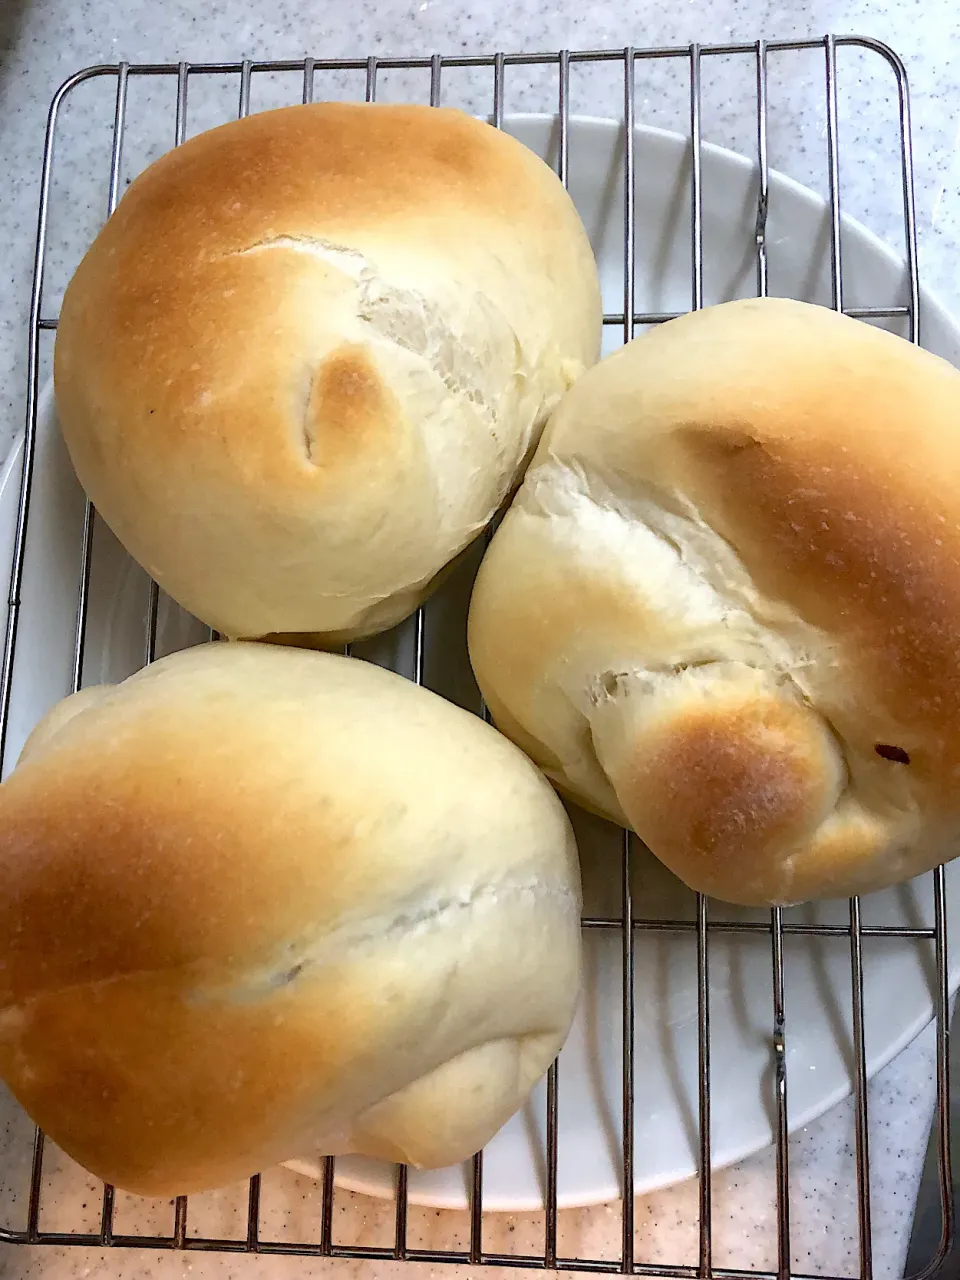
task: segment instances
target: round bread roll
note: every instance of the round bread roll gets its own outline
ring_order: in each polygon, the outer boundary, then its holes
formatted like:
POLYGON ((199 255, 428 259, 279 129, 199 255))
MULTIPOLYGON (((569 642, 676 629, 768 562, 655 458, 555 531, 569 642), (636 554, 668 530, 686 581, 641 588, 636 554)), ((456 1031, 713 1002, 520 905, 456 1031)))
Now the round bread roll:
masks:
POLYGON ((80 266, 64 296, 55 354, 56 403, 65 440, 82 485, 122 544, 181 605, 224 635, 330 645, 383 630, 412 612, 429 592, 439 572, 484 528, 510 491, 560 395, 599 354, 601 311, 596 264, 575 208, 552 170, 517 140, 455 110, 329 103, 264 112, 195 137, 157 162, 135 181, 80 266))
POLYGON ((356 1152, 426 1167, 459 1162, 481 1147, 522 1103, 561 1047, 571 1023, 580 981, 579 877, 571 826, 554 792, 523 754, 485 723, 400 677, 357 660, 266 645, 216 643, 166 658, 114 688, 85 691, 41 724, 0 793, 0 1071, 23 1106, 68 1154, 106 1181, 140 1194, 169 1195, 213 1188, 300 1154, 356 1152))
POLYGON ((633 829, 673 871, 693 888, 739 904, 777 904, 877 890, 922 872, 957 852, 960 807, 960 372, 893 335, 821 308, 773 299, 730 303, 680 318, 641 337, 584 376, 550 422, 533 464, 481 567, 470 615, 470 651, 478 680, 498 726, 525 749, 559 787, 598 812, 633 829))

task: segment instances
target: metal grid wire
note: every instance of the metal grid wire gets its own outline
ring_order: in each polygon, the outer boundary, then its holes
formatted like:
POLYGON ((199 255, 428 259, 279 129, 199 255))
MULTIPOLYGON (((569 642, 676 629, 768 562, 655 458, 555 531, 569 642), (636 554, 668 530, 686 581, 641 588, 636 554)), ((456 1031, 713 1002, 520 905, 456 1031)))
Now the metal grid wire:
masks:
MULTIPOLYGON (((177 1198, 169 1235, 128 1235, 114 1231, 115 1189, 103 1187, 99 1231, 55 1232, 40 1230, 45 1140, 40 1130, 35 1134, 25 1230, 0 1229, 0 1243, 116 1246, 481 1264, 635 1274, 653 1277, 750 1277, 754 1280, 805 1280, 791 1268, 784 937, 795 934, 848 938, 854 1053, 855 1150, 859 1236, 859 1276, 873 1275, 862 939, 876 936, 929 940, 935 952, 937 1131, 942 1221, 941 1246, 922 1277, 934 1276, 952 1254, 954 1234, 950 1161, 948 991, 945 881, 943 867, 932 873, 934 927, 866 926, 858 898, 850 900, 848 925, 792 923, 774 908, 768 922, 712 920, 708 900, 698 894, 694 920, 645 918, 635 912, 630 881, 631 837, 625 832, 622 844, 622 915, 585 917, 584 928, 622 932, 622 1186, 629 1189, 622 1202, 620 1258, 558 1257, 557 1161, 559 1077, 554 1063, 547 1080, 545 1232, 542 1253, 496 1254, 483 1249, 483 1153, 473 1157, 467 1248, 431 1251, 408 1246, 408 1183, 406 1168, 397 1169, 395 1241, 386 1247, 339 1243, 334 1237, 334 1157, 323 1161, 322 1206, 316 1239, 281 1241, 260 1239, 261 1177, 250 1179, 245 1239, 188 1236, 188 1201, 177 1198), (641 1263, 635 1258, 633 1180, 634 1158, 634 947, 637 930, 694 932, 697 953, 699 1246, 696 1266, 641 1263), (773 998, 769 1034, 775 1073, 777 1270, 741 1270, 713 1265, 711 1229, 710 938, 720 932, 751 933, 769 937, 773 998)), ((703 306, 703 240, 701 67, 703 59, 733 55, 754 60, 756 151, 759 180, 755 230, 756 294, 767 294, 768 132, 768 53, 822 52, 825 96, 833 307, 863 319, 905 318, 910 341, 919 342, 919 300, 909 95, 905 67, 894 51, 869 38, 828 36, 820 40, 507 55, 406 58, 330 59, 96 66, 81 71, 61 86, 50 106, 42 169, 35 277, 30 315, 27 424, 0 690, 0 761, 6 749, 37 427, 41 332, 56 330, 58 317, 41 312, 57 126, 67 99, 82 82, 105 77, 117 82, 107 207, 112 214, 119 199, 130 78, 172 78, 176 84, 176 114, 169 141, 178 145, 187 137, 188 89, 198 76, 235 77, 241 118, 250 111, 251 83, 260 72, 302 73, 302 102, 314 101, 316 72, 366 72, 366 101, 375 101, 381 69, 426 70, 430 76, 429 103, 439 106, 447 68, 485 68, 493 74, 492 123, 503 127, 506 70, 515 67, 551 67, 558 74, 559 177, 569 182, 570 65, 604 63, 622 68, 624 130, 623 310, 604 315, 604 324, 629 341, 638 326, 662 323, 674 313, 636 311, 634 271, 636 245, 635 176, 636 64, 665 60, 684 78, 689 88, 691 308, 703 306), (894 77, 898 99, 900 168, 908 295, 906 305, 845 308, 841 232, 837 91, 837 48, 852 45, 883 60, 894 77)), ((73 688, 81 687, 96 512, 86 503, 73 660, 73 688)), ((151 583, 143 661, 152 662, 157 650, 158 588, 151 583)), ((415 680, 424 681, 424 621, 421 609, 416 618, 415 680)))

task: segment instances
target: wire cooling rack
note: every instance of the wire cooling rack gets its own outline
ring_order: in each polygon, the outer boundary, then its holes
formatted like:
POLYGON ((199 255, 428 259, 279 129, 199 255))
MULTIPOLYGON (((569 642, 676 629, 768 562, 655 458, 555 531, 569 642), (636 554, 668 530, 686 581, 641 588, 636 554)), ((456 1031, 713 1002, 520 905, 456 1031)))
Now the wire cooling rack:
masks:
MULTIPOLYGON (((326 1158, 316 1232, 307 1239, 264 1240, 261 1233, 261 1177, 249 1181, 245 1235, 235 1239, 187 1232, 192 1212, 186 1197, 175 1200, 168 1230, 131 1236, 115 1228, 116 1192, 103 1186, 98 1228, 51 1231, 40 1228, 46 1143, 40 1131, 34 1137, 23 1229, 0 1229, 0 1243, 116 1246, 481 1264, 674 1277, 747 1276, 783 1280, 804 1275, 792 1269, 788 1132, 784 936, 799 933, 848 938, 854 1055, 853 1071, 859 1276, 872 1277, 874 1259, 864 1017, 864 938, 877 935, 928 940, 936 959, 937 1132, 942 1225, 939 1250, 922 1274, 931 1278, 952 1255, 954 1235, 949 1124, 949 1058, 945 880, 942 868, 932 874, 933 928, 897 928, 864 924, 858 899, 851 900, 847 925, 814 925, 790 922, 775 908, 766 924, 712 920, 709 901, 698 896, 693 920, 650 920, 635 912, 629 874, 630 842, 625 837, 622 852, 622 915, 584 918, 586 929, 619 930, 622 938, 623 1121, 621 1139, 623 1186, 632 1189, 634 1162, 634 947, 640 930, 689 930, 696 936, 697 1002, 699 1223, 696 1263, 668 1265, 636 1257, 633 1195, 622 1198, 619 1257, 564 1256, 558 1245, 557 1171, 558 1089, 556 1065, 547 1081, 545 1218, 541 1251, 497 1254, 484 1248, 484 1165, 482 1153, 473 1158, 469 1210, 460 1247, 441 1251, 408 1244, 409 1204, 407 1171, 397 1170, 394 1240, 386 1246, 343 1242, 334 1233, 335 1160, 326 1158), (775 1086, 776 1270, 746 1270, 714 1265, 711 1192, 710 991, 710 937, 718 930, 753 932, 769 939, 773 998, 768 1029, 775 1086)), ((769 58, 819 57, 820 101, 824 111, 833 305, 865 320, 900 319, 911 341, 918 342, 920 321, 909 97, 905 66, 891 50, 871 39, 829 36, 821 40, 512 55, 233 62, 97 66, 81 71, 58 89, 50 108, 42 169, 35 279, 29 327, 28 410, 5 648, 0 683, 0 754, 6 746, 24 575, 25 543, 33 477, 43 335, 57 330, 57 315, 43 309, 49 252, 51 192, 60 158, 58 143, 63 114, 81 85, 91 81, 115 82, 106 210, 112 213, 122 192, 124 150, 135 143, 127 114, 130 86, 144 80, 176 89, 166 145, 180 144, 188 134, 188 100, 204 79, 232 85, 240 117, 250 112, 252 90, 264 77, 281 73, 302 78, 302 101, 324 96, 324 74, 359 73, 367 101, 375 100, 384 73, 402 71, 429 77, 428 102, 439 105, 453 70, 482 72, 492 80, 491 122, 502 127, 509 85, 519 70, 549 70, 557 96, 540 105, 558 117, 558 175, 569 181, 570 69, 603 66, 618 78, 624 133, 623 306, 604 315, 607 333, 629 342, 639 327, 668 320, 673 313, 639 310, 634 278, 636 236, 634 126, 638 122, 637 69, 666 68, 682 90, 690 148, 690 307, 704 305, 702 156, 704 116, 701 70, 707 61, 735 59, 750 66, 753 104, 748 112, 759 181, 751 231, 755 242, 756 292, 765 296, 768 286, 766 227, 769 199, 769 58), (841 231, 837 49, 854 47, 892 75, 907 282, 905 304, 845 308, 841 231)), ((96 516, 88 503, 84 522, 73 662, 73 686, 81 685, 96 516)), ((157 650, 158 591, 151 586, 143 660, 152 662, 157 650)), ((423 681, 425 643, 422 610, 417 619, 415 678, 423 681)))

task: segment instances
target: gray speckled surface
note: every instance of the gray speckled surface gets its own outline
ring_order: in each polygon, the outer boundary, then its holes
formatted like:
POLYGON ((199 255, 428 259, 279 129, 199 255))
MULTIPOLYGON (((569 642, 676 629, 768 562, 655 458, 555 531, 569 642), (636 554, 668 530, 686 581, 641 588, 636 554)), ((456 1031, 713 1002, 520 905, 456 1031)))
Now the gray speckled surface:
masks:
MULTIPOLYGON (((0 8, 0 150, 8 177, 0 194, 0 237, 6 248, 0 271, 0 456, 23 424, 25 337, 43 120, 55 84, 80 66, 101 61, 300 56, 332 56, 517 49, 715 42, 854 31, 887 40, 907 59, 913 88, 921 278, 955 311, 960 301, 954 267, 960 224, 960 70, 947 54, 960 43, 960 12, 952 0, 799 0, 687 0, 682 4, 636 7, 630 18, 611 0, 585 2, 392 0, 299 4, 292 0, 164 0, 4 0, 0 8)), ((871 1082, 875 1275, 899 1276, 933 1098, 933 1044, 930 1029, 871 1082)), ((795 1266, 803 1272, 857 1275, 852 1107, 846 1102, 795 1136, 791 1146, 795 1266)), ((844 64, 840 101, 844 208, 899 247, 897 176, 891 172, 893 97, 866 61, 844 64)), ((353 1270, 358 1264, 54 1249, 0 1250, 0 1276, 209 1277, 304 1276, 320 1269, 353 1270)), ((101 178, 113 110, 94 95, 64 122, 73 150, 62 154, 63 189, 54 208, 48 313, 99 215, 105 198, 101 178), (78 202, 68 194, 87 174, 100 193, 78 202)), ((827 189, 819 54, 771 67, 771 162, 817 190, 827 189)), ((715 1264, 748 1268, 775 1265, 772 1155, 765 1152, 714 1178, 715 1264)), ((637 1257, 667 1264, 696 1262, 696 1187, 686 1184, 637 1202, 637 1257)), ((748 77, 719 62, 704 79, 705 137, 745 152, 753 146, 748 77)), ((263 1235, 290 1238, 316 1233, 319 1210, 316 1186, 281 1171, 269 1176, 263 1235)), ((617 1213, 603 1207, 561 1215, 561 1252, 613 1256, 619 1229, 617 1213)), ((44 1226, 77 1229, 99 1209, 76 1170, 52 1169, 44 1226)), ((684 97, 664 64, 638 82, 638 120, 683 128, 684 97)), ((393 1209, 344 1194, 337 1202, 338 1234, 373 1244, 389 1240, 393 1209)), ((543 1221, 529 1216, 490 1218, 484 1245, 494 1250, 539 1250, 543 1221)), ((150 96, 130 99, 142 144, 128 150, 126 170, 132 173, 169 142, 150 96)), ((572 107, 593 114, 619 114, 619 86, 596 75, 575 79, 572 107)), ((464 1236, 462 1218, 419 1209, 411 1221, 411 1240, 441 1248, 464 1236)), ((191 100, 191 129, 226 118, 235 107, 235 87, 213 83, 191 100)), ((0 1138, 5 1186, 24 1189, 25 1131, 0 1138)), ((200 1207, 211 1228, 237 1234, 240 1195, 226 1192, 200 1207)), ((544 75, 516 80, 510 105, 513 109, 544 107, 549 87, 544 75)), ((476 80, 449 78, 449 92, 458 104, 485 110, 486 98, 476 80)), ((147 1228, 152 1209, 123 1203, 121 1229, 147 1228)), ((423 81, 395 76, 382 79, 385 97, 423 90, 423 81)), ((357 84, 330 79, 316 95, 356 94, 357 84)), ((260 87, 264 102, 291 92, 277 83, 260 87)), ((401 1274, 394 1263, 382 1263, 379 1271, 401 1274)))

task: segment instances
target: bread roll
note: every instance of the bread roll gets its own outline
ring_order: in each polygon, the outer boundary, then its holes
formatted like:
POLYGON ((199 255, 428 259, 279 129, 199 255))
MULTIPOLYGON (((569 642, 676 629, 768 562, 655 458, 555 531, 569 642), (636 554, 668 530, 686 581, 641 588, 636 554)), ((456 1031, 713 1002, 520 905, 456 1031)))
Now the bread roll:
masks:
POLYGON ((443 568, 482 530, 512 488, 553 405, 599 352, 601 313, 596 266, 577 212, 552 170, 516 140, 455 110, 329 103, 265 112, 195 137, 157 162, 134 182, 80 266, 64 297, 55 355, 56 401, 64 437, 81 483, 122 544, 180 604, 225 635, 331 644, 384 630, 416 609, 443 568))
POLYGON ((39 726, 0 796, 0 1073, 32 1117, 77 1161, 108 1182, 145 1195, 170 1195, 212 1188, 299 1154, 358 1152, 430 1167, 459 1161, 477 1150, 521 1104, 558 1051, 569 1028, 579 988, 579 880, 572 829, 552 789, 520 751, 482 721, 395 675, 357 660, 260 644, 216 644, 168 657, 114 688, 86 691, 39 726))
POLYGON ((602 814, 632 828, 691 887, 740 904, 777 904, 877 890, 924 871, 957 852, 960 806, 960 373, 941 360, 869 325, 796 301, 762 300, 717 306, 650 331, 591 371, 561 404, 481 568, 470 616, 470 656, 496 722, 566 791, 602 814))

